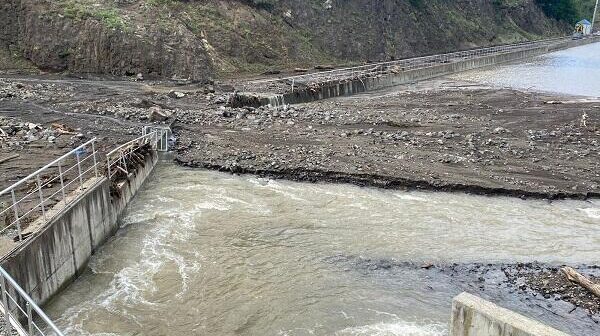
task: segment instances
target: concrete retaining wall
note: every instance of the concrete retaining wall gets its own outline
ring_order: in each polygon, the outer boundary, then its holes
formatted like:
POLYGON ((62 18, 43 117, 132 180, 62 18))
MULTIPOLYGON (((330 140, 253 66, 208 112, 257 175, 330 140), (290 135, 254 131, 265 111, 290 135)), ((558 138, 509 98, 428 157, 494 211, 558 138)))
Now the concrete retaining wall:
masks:
POLYGON ((451 336, 567 336, 569 335, 550 327, 509 310, 498 306, 490 302, 476 296, 466 293, 462 293, 453 300, 451 328, 451 336))
POLYGON ((33 234, 24 244, 0 261, 2 266, 38 304, 43 305, 77 277, 86 266, 92 254, 111 236, 118 230, 118 220, 128 203, 152 171, 159 158, 155 153, 147 156, 144 165, 139 167, 130 177, 119 185, 118 192, 111 195, 111 184, 104 176, 87 182, 86 191, 81 194, 39 231, 33 234))
POLYGON ((342 96, 352 95, 365 92, 433 78, 455 73, 529 58, 556 51, 597 42, 600 38, 595 37, 579 40, 570 40, 526 50, 515 51, 497 55, 484 56, 479 58, 443 64, 437 64, 430 67, 381 76, 373 78, 367 78, 321 83, 319 88, 302 89, 280 95, 260 97, 240 93, 233 99, 241 105, 265 105, 270 104, 274 106, 284 104, 294 104, 303 103, 342 96))

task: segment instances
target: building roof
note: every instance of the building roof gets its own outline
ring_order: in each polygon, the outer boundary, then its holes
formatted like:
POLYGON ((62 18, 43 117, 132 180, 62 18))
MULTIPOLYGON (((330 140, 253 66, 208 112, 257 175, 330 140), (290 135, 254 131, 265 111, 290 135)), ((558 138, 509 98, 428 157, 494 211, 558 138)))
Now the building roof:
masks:
POLYGON ((579 21, 578 24, 587 25, 591 25, 591 23, 586 19, 579 21))

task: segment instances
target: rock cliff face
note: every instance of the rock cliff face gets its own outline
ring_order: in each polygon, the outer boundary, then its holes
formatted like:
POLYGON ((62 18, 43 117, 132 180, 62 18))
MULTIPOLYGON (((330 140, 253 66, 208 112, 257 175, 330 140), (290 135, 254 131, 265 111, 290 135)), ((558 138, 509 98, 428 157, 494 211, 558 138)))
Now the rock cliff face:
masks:
POLYGON ((568 28, 546 17, 533 1, 514 1, 472 0, 456 0, 452 1, 436 0, 391 0, 371 1, 367 0, 339 1, 328 1, 327 9, 304 6, 301 1, 287 0, 281 3, 281 8, 289 8, 290 18, 286 21, 296 28, 310 32, 311 42, 338 58, 357 59, 382 59, 421 55, 494 44, 510 43, 516 41, 568 33, 568 28))
POLYGON ((216 76, 244 72, 256 72, 275 67, 303 66, 327 62, 360 62, 370 60, 383 60, 567 34, 569 30, 567 25, 546 17, 533 0, 383 0, 379 1, 365 0, 201 0, 195 1, 159 0, 5 0, 0 5, 0 21, 4 25, 0 33, 0 48, 27 59, 40 68, 48 70, 118 75, 130 75, 141 73, 146 76, 203 80, 216 76))
POLYGON ((137 34, 123 27, 111 27, 101 20, 94 17, 75 18, 67 16, 43 1, 31 0, 8 0, 0 6, 0 21, 8 23, 7 28, 0 37, 0 47, 8 48, 13 54, 17 52, 40 68, 46 70, 116 75, 134 75, 140 73, 152 77, 171 77, 201 79, 209 78, 214 72, 205 46, 200 38, 187 32, 163 31, 149 22, 145 34, 137 34))

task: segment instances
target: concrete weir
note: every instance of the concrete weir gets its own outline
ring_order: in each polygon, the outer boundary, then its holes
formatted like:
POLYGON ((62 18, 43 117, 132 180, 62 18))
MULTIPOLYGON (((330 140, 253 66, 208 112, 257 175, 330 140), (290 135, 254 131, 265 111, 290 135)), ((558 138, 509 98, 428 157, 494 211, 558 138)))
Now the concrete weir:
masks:
POLYGON ((86 183, 85 190, 73 195, 76 199, 50 219, 48 223, 35 233, 21 246, 0 260, 2 266, 38 304, 43 305, 70 283, 83 271, 93 253, 111 236, 118 230, 118 221, 127 205, 153 170, 158 160, 158 155, 154 150, 145 155, 143 164, 140 164, 134 172, 130 172, 128 179, 120 182, 115 186, 111 186, 112 182, 105 177, 94 178, 86 183))
POLYGON ((450 336, 569 336, 567 334, 536 321, 494 304, 479 297, 466 293, 462 293, 453 300, 452 311, 451 332, 450 336))
POLYGON ((261 94, 240 92, 233 96, 229 104, 234 107, 251 106, 257 107, 264 105, 279 106, 285 104, 296 104, 343 96, 347 96, 433 78, 474 69, 481 68, 498 64, 517 61, 556 51, 584 45, 600 41, 600 37, 593 36, 585 39, 575 40, 562 40, 551 43, 542 43, 538 46, 525 49, 521 49, 469 59, 459 60, 453 60, 446 63, 436 64, 420 68, 382 74, 375 76, 359 76, 352 78, 339 79, 314 83, 307 87, 298 87, 294 90, 280 94, 261 94))

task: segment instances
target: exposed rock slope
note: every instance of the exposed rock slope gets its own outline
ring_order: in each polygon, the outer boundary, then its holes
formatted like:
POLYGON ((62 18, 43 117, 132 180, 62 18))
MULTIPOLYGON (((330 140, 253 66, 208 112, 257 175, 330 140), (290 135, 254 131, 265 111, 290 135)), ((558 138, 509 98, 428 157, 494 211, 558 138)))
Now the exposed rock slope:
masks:
POLYGON ((120 75, 133 75, 141 73, 145 76, 188 78, 202 80, 221 74, 262 71, 271 68, 301 66, 327 62, 358 62, 396 58, 565 34, 569 31, 567 25, 546 17, 533 0, 460 0, 456 1, 390 0, 375 1, 369 0, 222 0, 200 1, 158 0, 4 0, 0 5, 0 20, 4 26, 0 34, 0 48, 4 50, 3 55, 19 55, 41 68, 50 70, 120 75))

